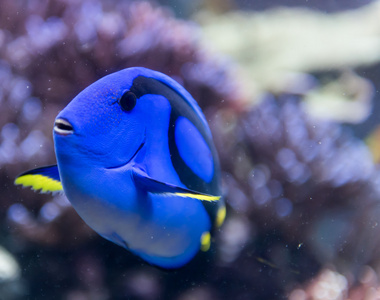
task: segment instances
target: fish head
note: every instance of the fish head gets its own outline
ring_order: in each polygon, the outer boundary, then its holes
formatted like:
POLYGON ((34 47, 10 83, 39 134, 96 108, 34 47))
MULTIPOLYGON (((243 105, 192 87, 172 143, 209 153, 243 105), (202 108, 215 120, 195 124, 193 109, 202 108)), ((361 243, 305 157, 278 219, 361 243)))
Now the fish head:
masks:
POLYGON ((151 117, 149 108, 143 101, 139 101, 134 93, 130 91, 134 79, 140 72, 139 68, 133 68, 120 71, 104 77, 89 86, 81 92, 60 112, 56 118, 53 132, 55 147, 58 163, 67 163, 85 166, 112 168, 128 163, 143 145, 145 141, 147 128, 151 117))

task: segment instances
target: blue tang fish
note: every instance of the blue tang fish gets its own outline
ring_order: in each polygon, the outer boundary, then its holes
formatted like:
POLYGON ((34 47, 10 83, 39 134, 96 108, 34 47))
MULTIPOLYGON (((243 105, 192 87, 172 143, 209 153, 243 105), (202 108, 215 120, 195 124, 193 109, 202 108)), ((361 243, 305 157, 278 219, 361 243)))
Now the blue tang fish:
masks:
POLYGON ((220 167, 209 127, 197 103, 183 87, 163 73, 137 67, 122 70, 104 77, 83 90, 56 117, 53 132, 57 164, 25 172, 15 179, 15 183, 45 192, 63 191, 77 212, 88 225, 104 238, 127 249, 151 264, 164 268, 178 268, 189 262, 199 250, 207 251, 210 246, 211 232, 223 223, 226 212, 220 189, 220 167))

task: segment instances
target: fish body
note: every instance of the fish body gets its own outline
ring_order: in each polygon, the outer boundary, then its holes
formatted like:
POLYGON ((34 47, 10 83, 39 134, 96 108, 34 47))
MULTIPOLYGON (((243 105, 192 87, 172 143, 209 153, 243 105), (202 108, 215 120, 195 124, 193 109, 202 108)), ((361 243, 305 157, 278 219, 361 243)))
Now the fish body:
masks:
POLYGON ((200 249, 207 250, 210 245, 210 231, 221 225, 225 216, 225 207, 221 196, 219 163, 209 127, 197 103, 183 87, 166 75, 144 68, 130 68, 106 76, 89 86, 75 97, 57 116, 53 132, 57 165, 41 168, 23 173, 16 179, 16 183, 46 192, 59 190, 60 186, 75 209, 87 224, 103 237, 127 249, 152 264, 165 268, 178 268, 190 261, 200 249))

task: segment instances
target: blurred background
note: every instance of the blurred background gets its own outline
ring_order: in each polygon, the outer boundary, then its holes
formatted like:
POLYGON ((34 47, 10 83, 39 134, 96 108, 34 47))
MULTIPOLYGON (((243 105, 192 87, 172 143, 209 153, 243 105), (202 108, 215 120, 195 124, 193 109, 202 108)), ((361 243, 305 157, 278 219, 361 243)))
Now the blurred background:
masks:
POLYGON ((62 299, 73 300, 134 299, 139 300, 280 299, 301 300, 380 299, 380 177, 378 165, 380 161, 380 1, 362 0, 250 0, 142 1, 0 0, 0 299, 62 299), (13 185, 14 178, 22 171, 55 162, 51 131, 55 116, 81 90, 104 75, 130 66, 143 66, 166 73, 181 83, 194 97, 202 108, 210 125, 219 154, 223 172, 223 188, 228 209, 226 222, 215 236, 211 251, 200 254, 184 268, 168 272, 150 266, 123 249, 99 237, 82 221, 63 196, 42 195, 13 185))

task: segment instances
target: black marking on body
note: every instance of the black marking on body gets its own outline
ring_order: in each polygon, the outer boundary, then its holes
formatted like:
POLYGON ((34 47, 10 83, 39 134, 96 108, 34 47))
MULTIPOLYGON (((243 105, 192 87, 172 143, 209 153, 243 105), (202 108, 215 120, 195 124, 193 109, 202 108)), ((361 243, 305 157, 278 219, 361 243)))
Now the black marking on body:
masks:
MULTIPOLYGON (((173 166, 179 176, 182 183, 188 188, 205 194, 216 195, 221 195, 219 183, 220 179, 219 165, 216 150, 212 140, 206 129, 204 124, 198 115, 193 106, 185 97, 163 82, 156 79, 142 76, 137 76, 134 80, 130 90, 139 98, 147 94, 163 95, 168 100, 172 108, 170 117, 168 133, 169 149, 173 166), (209 184, 196 175, 180 156, 175 140, 175 126, 176 120, 181 116, 187 118, 197 129, 203 137, 207 144, 212 154, 214 163, 214 176, 209 184)), ((208 202, 202 201, 213 223, 216 216, 217 208, 222 205, 222 201, 212 202, 208 202)))

